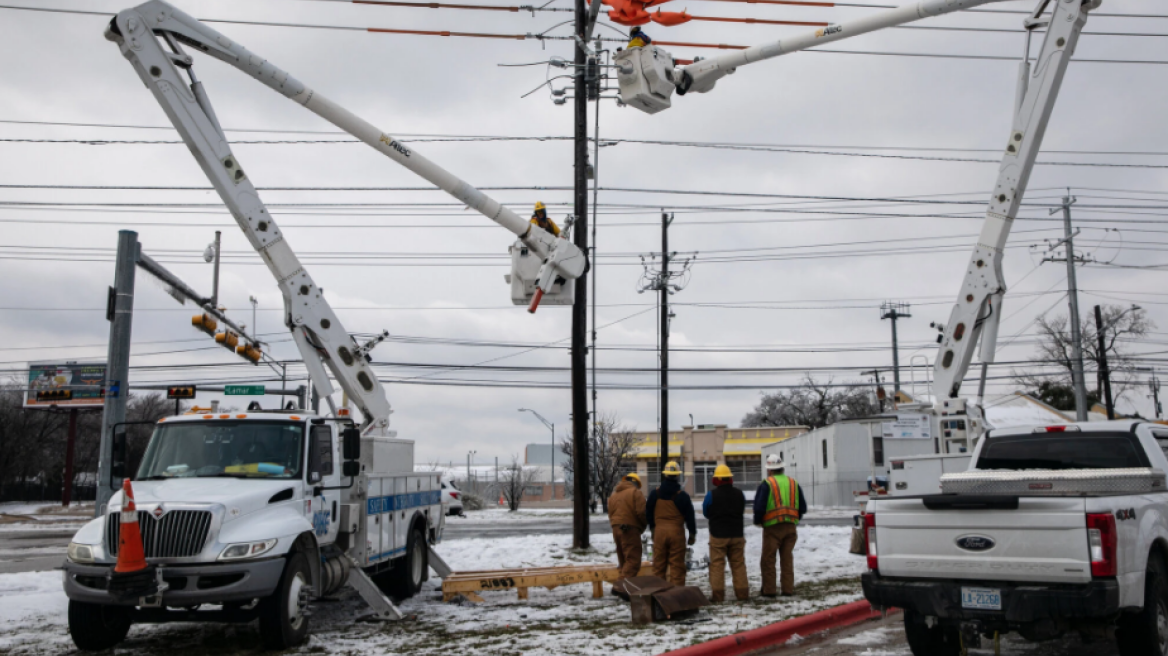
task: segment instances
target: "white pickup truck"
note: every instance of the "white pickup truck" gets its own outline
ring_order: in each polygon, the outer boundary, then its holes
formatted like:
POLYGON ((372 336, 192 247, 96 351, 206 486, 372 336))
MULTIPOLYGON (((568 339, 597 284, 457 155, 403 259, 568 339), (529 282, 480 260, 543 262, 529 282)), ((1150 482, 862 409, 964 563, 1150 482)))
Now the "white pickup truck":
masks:
POLYGON ((942 494, 893 498, 875 498, 867 504, 866 531, 869 572, 861 577, 865 596, 875 607, 903 609, 907 639, 915 656, 950 656, 979 645, 982 638, 1013 631, 1030 640, 1046 640, 1075 630, 1086 639, 1116 639, 1121 656, 1168 655, 1168 490, 1166 486, 1168 427, 1137 421, 1114 421, 988 432, 976 446, 969 471, 942 476, 942 494))
MULTIPOLYGON (((395 438, 363 437, 348 418, 324 418, 300 411, 250 411, 241 413, 202 413, 164 418, 157 425, 132 484, 145 556, 161 583, 147 593, 121 593, 111 587, 111 571, 116 563, 123 493, 118 491, 101 513, 73 536, 64 567, 64 588, 69 600, 68 618, 73 641, 84 650, 105 650, 123 640, 132 624, 189 621, 249 622, 257 619, 265 646, 282 650, 302 644, 308 634, 308 599, 332 594, 347 582, 378 608, 377 586, 400 600, 418 592, 431 566, 440 571, 440 561, 428 546, 440 541, 444 526, 439 473, 413 473, 412 442, 395 438)), ((120 486, 124 459, 124 433, 114 433, 114 483, 120 486)))

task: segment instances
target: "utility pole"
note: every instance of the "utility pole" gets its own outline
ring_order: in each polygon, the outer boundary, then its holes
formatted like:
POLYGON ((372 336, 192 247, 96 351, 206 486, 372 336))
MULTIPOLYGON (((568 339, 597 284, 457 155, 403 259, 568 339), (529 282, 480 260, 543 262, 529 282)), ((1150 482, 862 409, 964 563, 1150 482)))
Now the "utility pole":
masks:
POLYGON ((112 459, 113 434, 115 425, 125 421, 128 392, 128 373, 130 351, 135 275, 140 246, 135 231, 121 230, 119 234, 115 268, 115 282, 107 308, 107 320, 111 322, 107 356, 107 368, 104 403, 99 448, 99 457, 94 516, 98 518, 114 493, 110 486, 112 459))
POLYGON ((1157 420, 1161 418, 1162 410, 1158 395, 1160 388, 1160 382, 1153 371, 1149 383, 1154 403, 1154 415, 1157 420))
POLYGON ((880 376, 881 371, 877 369, 861 372, 861 375, 872 375, 875 383, 875 396, 878 402, 880 412, 884 413, 885 401, 886 395, 882 386, 882 382, 880 376))
POLYGON ((1073 238, 1079 231, 1072 232, 1070 207, 1078 200, 1070 196, 1069 188, 1068 195, 1063 198, 1062 206, 1049 212, 1053 214, 1061 209, 1064 220, 1064 238, 1047 247, 1049 252, 1060 246, 1065 244, 1065 256, 1061 258, 1049 256, 1043 258, 1043 262, 1065 262, 1067 267, 1068 294, 1072 349, 1071 365, 1072 369, 1072 384, 1076 410, 1076 421, 1083 422, 1088 420, 1088 412, 1082 342, 1081 320, 1079 310, 1077 280, 1075 264, 1086 262, 1087 257, 1074 255, 1073 238))
POLYGON ((901 388, 899 366, 898 343, 897 322, 899 318, 911 318, 910 304, 899 302, 884 302, 881 307, 882 314, 881 319, 891 319, 892 333, 892 347, 894 382, 894 405, 901 388))
POLYGON ((638 285, 638 293, 649 291, 659 292, 659 342, 660 414, 659 471, 663 471, 669 459, 668 446, 669 418, 668 397, 668 363, 670 322, 673 315, 669 308, 668 296, 684 289, 688 279, 688 273, 696 256, 696 252, 682 260, 677 270, 670 270, 670 264, 676 257, 678 253, 669 251, 668 242, 668 229, 675 215, 662 212, 662 239, 661 264, 658 270, 649 262, 655 262, 656 254, 649 255, 651 261, 646 263, 645 255, 640 256, 644 270, 638 285))
MULTIPOLYGON (((588 294, 587 275, 581 275, 575 281, 575 293, 572 314, 571 343, 571 372, 574 480, 573 519, 573 548, 586 549, 590 547, 588 506, 589 492, 588 446, 590 425, 588 409, 586 353, 588 294)), ((588 6, 585 0, 575 0, 574 92, 574 207, 573 242, 582 253, 589 254, 587 161, 588 155, 587 114, 588 93, 586 75, 587 54, 585 50, 590 35, 588 6)))
POLYGON ((1105 329, 1100 305, 1094 305, 1094 311, 1097 327, 1100 375, 1102 380, 1108 419, 1111 420, 1115 419, 1114 407, 1111 387, 1110 374, 1107 358, 1105 329))
MULTIPOLYGON (((660 438, 659 471, 663 472, 669 457, 668 440, 669 415, 668 396, 668 380, 669 332, 670 316, 668 298, 668 284, 662 284, 659 291, 660 295, 660 326, 660 426, 661 434, 660 438)), ((661 276, 663 281, 668 281, 669 275, 668 227, 672 219, 669 214, 662 212, 662 261, 661 276)))
POLYGON ((67 507, 71 504, 72 489, 74 474, 74 452, 77 432, 78 410, 75 406, 68 410, 69 412, 65 466, 65 470, 62 494, 62 506, 67 507))

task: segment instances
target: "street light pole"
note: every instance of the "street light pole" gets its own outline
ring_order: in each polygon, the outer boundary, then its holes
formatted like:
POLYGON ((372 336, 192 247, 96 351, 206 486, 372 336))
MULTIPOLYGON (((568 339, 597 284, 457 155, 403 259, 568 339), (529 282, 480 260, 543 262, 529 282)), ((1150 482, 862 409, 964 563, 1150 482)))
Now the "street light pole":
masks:
POLYGON ((554 423, 550 422, 533 410, 520 407, 519 412, 530 412, 540 420, 544 425, 550 429, 551 433, 551 497, 553 501, 555 497, 555 475, 554 462, 555 440, 554 423))
POLYGON ((471 463, 473 455, 477 453, 477 451, 472 450, 468 451, 467 462, 467 484, 469 488, 471 476, 471 463))

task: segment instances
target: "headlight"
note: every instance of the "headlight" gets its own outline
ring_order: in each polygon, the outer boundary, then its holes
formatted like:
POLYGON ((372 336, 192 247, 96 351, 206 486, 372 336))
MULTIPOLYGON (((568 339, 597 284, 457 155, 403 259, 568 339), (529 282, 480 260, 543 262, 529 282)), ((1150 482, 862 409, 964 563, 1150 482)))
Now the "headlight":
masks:
POLYGON ((277 544, 277 539, 271 539, 269 540, 256 542, 233 544, 227 546, 219 556, 219 560, 235 560, 249 558, 261 555, 271 550, 277 544))
POLYGON ((92 546, 71 542, 68 546, 67 554, 69 559, 74 562, 81 563, 93 563, 94 559, 92 546))

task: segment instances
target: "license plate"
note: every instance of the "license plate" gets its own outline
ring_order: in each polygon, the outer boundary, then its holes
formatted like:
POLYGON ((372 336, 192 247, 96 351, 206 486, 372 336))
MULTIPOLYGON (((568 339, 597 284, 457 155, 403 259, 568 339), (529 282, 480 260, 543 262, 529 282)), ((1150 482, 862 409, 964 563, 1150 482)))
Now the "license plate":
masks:
POLYGON ((995 610, 1002 610, 1000 589, 978 588, 962 587, 962 607, 968 609, 995 610))

